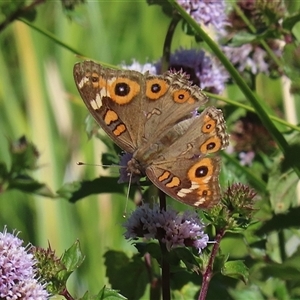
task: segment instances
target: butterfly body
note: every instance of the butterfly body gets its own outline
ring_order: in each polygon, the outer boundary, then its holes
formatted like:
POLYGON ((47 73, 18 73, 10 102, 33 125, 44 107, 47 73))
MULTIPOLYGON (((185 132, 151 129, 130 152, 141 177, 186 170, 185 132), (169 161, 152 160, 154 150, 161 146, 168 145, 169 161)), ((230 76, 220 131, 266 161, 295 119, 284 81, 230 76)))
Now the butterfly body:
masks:
POLYGON ((221 111, 213 107, 206 108, 199 116, 196 112, 197 108, 201 106, 207 102, 207 98, 197 86, 192 86, 181 73, 167 73, 163 75, 142 74, 136 71, 107 69, 91 61, 85 61, 74 66, 74 76, 77 87, 87 107, 98 123, 121 149, 133 155, 127 165, 127 171, 134 175, 142 176, 146 175, 156 186, 172 197, 180 201, 193 206, 207 208, 218 202, 220 197, 220 189, 218 179, 218 175, 220 171, 220 158, 215 154, 228 145, 228 137, 224 119, 221 111))

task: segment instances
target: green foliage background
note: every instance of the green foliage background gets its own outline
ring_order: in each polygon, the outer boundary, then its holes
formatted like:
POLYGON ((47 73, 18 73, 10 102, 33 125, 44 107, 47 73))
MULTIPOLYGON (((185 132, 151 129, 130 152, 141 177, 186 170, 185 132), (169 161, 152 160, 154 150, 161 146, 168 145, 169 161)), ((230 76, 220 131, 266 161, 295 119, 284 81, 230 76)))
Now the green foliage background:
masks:
MULTIPOLYGON (((36 145, 40 153, 39 168, 32 173, 33 177, 47 184, 54 194, 65 183, 83 179, 93 179, 100 174, 108 174, 101 167, 77 166, 76 161, 101 163, 101 153, 105 152, 105 145, 95 138, 88 140, 85 130, 85 119, 88 113, 75 87, 72 71, 74 63, 82 59, 69 50, 22 22, 17 20, 0 33, 0 153, 1 161, 9 161, 9 142, 24 135, 36 145)), ((79 270, 72 275, 70 290, 81 295, 87 290, 95 294, 106 282, 103 254, 109 249, 126 251, 129 255, 136 252, 135 248, 122 237, 122 227, 126 196, 102 194, 84 199, 71 205, 65 199, 36 196, 10 190, 0 194, 0 229, 6 225, 10 231, 16 228, 21 231, 19 237, 37 246, 47 247, 49 243, 59 256, 78 238, 86 258, 79 270)), ((56 38, 88 58, 102 62, 117 65, 123 62, 130 64, 134 58, 141 63, 161 58, 164 40, 169 20, 162 12, 159 6, 148 6, 145 0, 139 1, 89 1, 78 7, 72 14, 72 20, 65 15, 60 1, 49 1, 37 7, 37 14, 34 25, 53 34, 56 38)), ((282 98, 282 83, 280 79, 272 80, 260 74, 257 81, 257 92, 270 106, 279 110, 283 109, 282 98)), ((248 253, 241 236, 229 236, 222 241, 223 251, 231 253, 231 258, 239 259, 248 253)), ((196 46, 193 38, 185 35, 178 26, 172 48, 196 46)), ((232 100, 239 100, 244 97, 235 87, 231 87, 226 91, 232 100)), ((226 183, 234 178, 229 176, 222 179, 226 183)), ((276 247, 273 251, 274 257, 280 256, 276 247)), ((128 210, 134 209, 133 203, 129 202, 128 210)), ((183 207, 174 200, 172 206, 183 207)))

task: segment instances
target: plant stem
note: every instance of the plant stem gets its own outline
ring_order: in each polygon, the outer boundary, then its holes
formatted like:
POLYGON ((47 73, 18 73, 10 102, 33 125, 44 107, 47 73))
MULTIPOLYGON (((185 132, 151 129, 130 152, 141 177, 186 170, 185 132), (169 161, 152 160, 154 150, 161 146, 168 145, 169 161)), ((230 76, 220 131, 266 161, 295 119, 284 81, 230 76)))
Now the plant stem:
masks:
POLYGON ((216 236, 215 242, 213 246, 212 250, 206 269, 203 274, 202 285, 200 293, 198 300, 205 300, 207 295, 209 284, 213 275, 213 266, 214 260, 218 252, 220 246, 220 242, 223 237, 225 233, 225 229, 220 229, 222 230, 219 230, 216 236))
POLYGON ((63 296, 68 300, 74 300, 74 299, 69 293, 67 289, 65 288, 63 292, 59 294, 63 296))
POLYGON ((176 27, 179 22, 181 18, 179 14, 175 13, 172 19, 168 29, 163 47, 162 61, 161 66, 161 73, 162 73, 166 72, 169 68, 170 59, 171 47, 172 40, 176 27))
POLYGON ((283 262, 287 259, 287 255, 285 249, 285 245, 286 243, 283 230, 280 230, 278 233, 279 248, 281 260, 283 262))
POLYGON ((160 190, 159 191, 159 196, 160 210, 165 210, 166 212, 166 197, 165 193, 160 190))
POLYGON ((154 275, 152 263, 152 259, 150 254, 148 253, 147 252, 144 256, 144 260, 147 272, 149 277, 150 287, 150 300, 153 300, 160 299, 161 295, 161 280, 154 275))
MULTIPOLYGON (((234 106, 239 107, 251 112, 256 113, 255 109, 250 106, 244 104, 227 98, 221 96, 216 94, 210 93, 206 91, 205 92, 205 93, 208 97, 217 99, 222 101, 228 104, 230 104, 234 106)), ((300 133, 300 127, 292 124, 288 122, 273 115, 268 114, 269 118, 278 123, 293 129, 299 131, 300 133)))
POLYGON ((161 263, 162 275, 162 299, 165 300, 169 300, 171 299, 170 288, 170 266, 167 260, 166 259, 166 247, 164 243, 160 242, 160 246, 162 255, 161 263))
MULTIPOLYGON (((160 244, 161 254, 161 266, 162 290, 162 299, 165 300, 169 300, 171 299, 170 292, 170 267, 168 261, 166 260, 166 256, 167 250, 165 244, 160 241, 159 244, 160 244)), ((159 191, 160 210, 165 210, 166 212, 166 197, 165 193, 160 190, 159 191)))

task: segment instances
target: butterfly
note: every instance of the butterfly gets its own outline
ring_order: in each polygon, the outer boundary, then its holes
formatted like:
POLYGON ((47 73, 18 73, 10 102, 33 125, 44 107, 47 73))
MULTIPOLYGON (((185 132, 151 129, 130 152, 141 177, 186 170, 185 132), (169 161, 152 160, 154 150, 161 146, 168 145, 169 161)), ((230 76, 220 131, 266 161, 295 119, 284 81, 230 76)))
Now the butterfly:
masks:
POLYGON ((220 194, 219 177, 221 160, 218 152, 228 146, 229 137, 226 131, 226 126, 222 111, 214 107, 208 107, 198 114, 197 109, 206 103, 208 99, 198 86, 192 85, 184 74, 180 72, 167 72, 162 75, 152 75, 147 72, 143 74, 139 72, 130 70, 118 70, 107 68, 92 61, 85 61, 74 65, 74 79, 79 92, 87 108, 97 122, 115 143, 122 149, 132 155, 127 164, 127 172, 135 176, 147 176, 158 188, 171 197, 179 201, 192 206, 202 208, 210 208, 220 201, 220 194))

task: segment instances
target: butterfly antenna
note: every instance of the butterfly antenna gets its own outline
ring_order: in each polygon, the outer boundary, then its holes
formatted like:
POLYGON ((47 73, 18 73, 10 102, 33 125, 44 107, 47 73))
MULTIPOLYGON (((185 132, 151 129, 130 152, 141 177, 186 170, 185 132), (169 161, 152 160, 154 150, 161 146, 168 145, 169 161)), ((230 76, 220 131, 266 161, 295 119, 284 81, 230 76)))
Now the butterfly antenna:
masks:
POLYGON ((78 161, 80 162, 76 162, 76 164, 82 166, 80 165, 91 166, 96 166, 105 167, 112 168, 110 167, 120 168, 118 169, 122 168, 122 166, 116 165, 108 165, 98 164, 86 163, 82 162, 78 161))
POLYGON ((130 190, 132 182, 132 171, 130 174, 128 188, 126 198, 126 202, 124 211, 123 215, 124 219, 127 215, 127 209, 129 197, 130 190))

